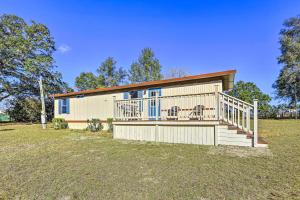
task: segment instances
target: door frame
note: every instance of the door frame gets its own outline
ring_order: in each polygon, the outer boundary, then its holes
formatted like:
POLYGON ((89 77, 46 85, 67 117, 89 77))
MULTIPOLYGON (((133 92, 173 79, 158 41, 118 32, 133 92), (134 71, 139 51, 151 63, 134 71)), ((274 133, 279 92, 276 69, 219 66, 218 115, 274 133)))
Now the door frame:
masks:
MULTIPOLYGON (((155 120, 156 118, 156 108, 157 104, 154 99, 155 106, 151 105, 153 103, 153 99, 148 99, 148 116, 149 120, 155 120)), ((158 96, 161 96, 162 95, 161 88, 152 88, 148 89, 148 96, 149 98, 154 97, 156 96, 152 96, 152 93, 150 93, 154 91, 158 92, 158 96)), ((158 101, 158 116, 159 118, 161 113, 160 108, 160 98, 158 101)))

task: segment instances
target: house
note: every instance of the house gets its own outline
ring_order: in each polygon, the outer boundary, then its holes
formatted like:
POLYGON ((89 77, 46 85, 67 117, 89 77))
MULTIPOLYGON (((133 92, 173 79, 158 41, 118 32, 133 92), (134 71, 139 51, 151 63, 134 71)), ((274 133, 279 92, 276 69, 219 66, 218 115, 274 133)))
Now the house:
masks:
POLYGON ((55 117, 64 118, 72 129, 82 129, 87 127, 87 119, 96 118, 100 119, 107 129, 107 118, 114 118, 113 127, 113 137, 119 139, 139 140, 175 143, 214 145, 262 146, 266 146, 265 142, 258 138, 257 121, 257 100, 253 105, 230 96, 225 93, 233 88, 235 74, 236 70, 228 70, 219 72, 161 80, 112 87, 53 95, 55 99, 55 117))
POLYGON ((11 120, 9 115, 3 111, 0 110, 0 122, 10 122, 11 120))
POLYGON ((288 108, 282 108, 277 112, 277 116, 276 117, 280 119, 281 118, 295 118, 297 114, 297 117, 300 116, 300 108, 295 109, 294 107, 294 109, 288 108))

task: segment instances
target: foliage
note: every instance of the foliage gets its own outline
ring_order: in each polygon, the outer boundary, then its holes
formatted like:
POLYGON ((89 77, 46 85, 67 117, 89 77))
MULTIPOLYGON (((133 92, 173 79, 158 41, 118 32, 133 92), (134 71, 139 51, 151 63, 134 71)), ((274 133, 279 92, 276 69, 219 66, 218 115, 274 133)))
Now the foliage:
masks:
POLYGON ((271 97, 268 95, 263 93, 254 83, 250 82, 238 81, 234 86, 232 92, 231 90, 228 94, 242 100, 252 104, 254 99, 258 99, 258 108, 260 111, 261 112, 267 111, 269 108, 269 102, 271 101, 271 97))
POLYGON ((113 118, 107 118, 108 127, 108 131, 111 132, 113 132, 113 118))
POLYGON ((68 124, 65 120, 64 118, 53 118, 52 121, 54 129, 58 130, 61 129, 66 129, 68 128, 68 124))
POLYGON ((126 71, 121 68, 117 68, 116 66, 116 62, 112 57, 108 57, 101 65, 97 70, 97 71, 99 75, 99 81, 106 87, 118 86, 119 85, 124 81, 127 75, 126 71))
POLYGON ((277 105, 270 105, 267 110, 261 111, 259 109, 258 116, 259 118, 264 119, 274 119, 287 118, 291 118, 292 114, 295 115, 295 113, 293 113, 289 112, 293 109, 290 105, 284 104, 279 104, 277 105), (284 113, 289 113, 284 116, 281 115, 284 113))
MULTIPOLYGON (((24 98, 20 97, 16 97, 9 99, 6 103, 6 113, 11 116, 10 117, 13 121, 20 122, 38 122, 40 121, 41 113, 41 102, 39 98, 33 97, 28 97, 24 98)), ((54 105, 53 99, 45 99, 45 105, 47 117, 47 121, 51 121, 54 115, 53 116, 54 112, 53 103, 54 105)))
POLYGON ((101 119, 90 119, 92 120, 87 120, 88 126, 87 128, 89 131, 96 132, 103 130, 103 126, 100 120, 101 119))
MULTIPOLYGON (((45 97, 52 93, 57 93, 69 91, 72 91, 65 82, 62 81, 62 76, 59 72, 55 71, 54 61, 52 55, 55 50, 55 44, 48 28, 44 25, 31 21, 31 24, 27 24, 23 19, 17 16, 4 14, 0 16, 0 101, 2 104, 5 100, 7 107, 7 111, 15 121, 26 121, 35 122, 40 120, 40 116, 39 85, 38 81, 41 76, 43 79, 43 86, 45 93, 45 97)), ((51 119, 53 112, 53 99, 46 99, 46 107, 48 115, 48 119, 51 119)))
MULTIPOLYGON (((7 107, 6 111, 14 121, 19 122, 38 122, 40 121, 41 113, 41 102, 39 97, 33 97, 35 96, 29 97, 18 96, 16 97, 10 98, 6 103, 6 107, 7 107)), ((47 116, 47 121, 51 121, 53 117, 54 112, 53 103, 54 105, 53 99, 47 98, 45 100, 45 105, 47 116)))
POLYGON ((153 51, 149 48, 144 48, 141 53, 139 57, 137 62, 133 62, 131 65, 131 68, 129 72, 129 79, 132 83, 136 83, 148 81, 158 80, 162 79, 161 68, 162 68, 159 61, 155 56, 153 51))
POLYGON ((76 76, 75 82, 75 86, 80 90, 82 90, 95 89, 99 87, 103 87, 101 81, 99 81, 98 77, 93 74, 94 73, 88 72, 82 72, 77 78, 76 76))
POLYGON ((39 99, 35 98, 12 98, 14 99, 9 100, 7 112, 14 121, 23 122, 35 122, 40 120, 41 112, 41 104, 39 99))
POLYGON ((31 21, 31 24, 27 24, 23 19, 14 15, 5 15, 0 16, 0 66, 1 64, 0 73, 0 102, 5 99, 14 96, 22 95, 23 97, 28 96, 37 96, 39 93, 39 88, 38 81, 41 76, 44 81, 44 88, 46 93, 60 92, 65 89, 66 83, 62 82, 62 77, 60 73, 54 70, 54 61, 51 54, 55 51, 55 44, 48 28, 44 25, 31 21))
POLYGON ((279 110, 277 106, 271 106, 271 105, 266 108, 268 109, 263 110, 259 110, 258 113, 258 118, 263 119, 276 119, 277 117, 277 113, 278 115, 279 110))
POLYGON ((276 94, 278 98, 282 98, 289 101, 290 104, 294 104, 295 109, 300 99, 300 15, 289 19, 284 22, 284 28, 280 32, 280 46, 281 54, 278 58, 278 63, 284 65, 280 72, 278 77, 273 86, 276 90, 276 94))
POLYGON ((82 72, 75 80, 75 84, 78 89, 81 90, 93 89, 101 87, 106 87, 117 86, 124 82, 125 79, 127 75, 127 72, 121 68, 117 68, 116 66, 116 62, 112 57, 108 57, 101 65, 97 70, 97 75, 94 74, 90 72, 82 72))
POLYGON ((182 77, 187 76, 188 73, 183 69, 179 68, 170 68, 168 72, 165 77, 168 78, 178 78, 182 77))

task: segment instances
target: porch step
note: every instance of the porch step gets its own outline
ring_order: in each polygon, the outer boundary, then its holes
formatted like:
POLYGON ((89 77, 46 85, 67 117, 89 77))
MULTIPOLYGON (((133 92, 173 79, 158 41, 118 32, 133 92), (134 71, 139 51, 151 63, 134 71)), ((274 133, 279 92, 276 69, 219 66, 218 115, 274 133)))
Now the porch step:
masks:
POLYGON ((234 134, 236 135, 237 134, 237 130, 233 130, 223 129, 219 129, 220 134, 221 133, 234 134))
POLYGON ((235 138, 247 139, 247 136, 246 135, 238 134, 231 133, 219 132, 219 137, 222 137, 235 138))
MULTIPOLYGON (((218 134, 218 140, 219 144, 224 145, 244 146, 246 146, 251 147, 253 142, 253 134, 247 132, 235 126, 229 124, 223 123, 218 126, 219 133, 218 134)), ((257 147, 267 147, 267 142, 260 137, 259 136, 257 147)))
POLYGON ((251 142, 252 140, 250 139, 238 137, 219 137, 219 141, 223 142, 222 141, 238 142, 249 143, 251 144, 253 142, 251 142))
POLYGON ((223 140, 219 141, 219 144, 222 145, 226 145, 239 146, 250 147, 252 146, 252 142, 250 141, 238 141, 226 140, 223 140))

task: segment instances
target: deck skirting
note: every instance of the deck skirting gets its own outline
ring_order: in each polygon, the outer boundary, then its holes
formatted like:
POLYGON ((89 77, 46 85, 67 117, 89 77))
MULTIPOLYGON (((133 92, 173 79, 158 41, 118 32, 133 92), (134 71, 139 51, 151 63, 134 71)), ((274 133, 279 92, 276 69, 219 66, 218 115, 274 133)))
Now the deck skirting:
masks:
POLYGON ((174 121, 145 121, 133 122, 128 121, 124 122, 113 122, 114 126, 113 139, 120 139, 135 140, 155 142, 177 143, 190 144, 215 145, 215 126, 219 123, 216 121, 205 122, 201 122, 181 121, 182 122, 174 121))
POLYGON ((117 122, 113 122, 113 139, 119 139, 134 140, 154 142, 177 143, 188 144, 211 145, 224 145, 245 146, 249 147, 253 146, 253 141, 244 134, 237 134, 237 130, 233 130, 229 129, 227 125, 222 124, 218 121, 121 121, 117 122))

